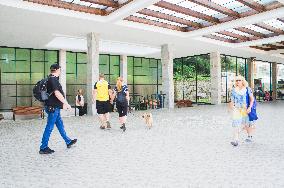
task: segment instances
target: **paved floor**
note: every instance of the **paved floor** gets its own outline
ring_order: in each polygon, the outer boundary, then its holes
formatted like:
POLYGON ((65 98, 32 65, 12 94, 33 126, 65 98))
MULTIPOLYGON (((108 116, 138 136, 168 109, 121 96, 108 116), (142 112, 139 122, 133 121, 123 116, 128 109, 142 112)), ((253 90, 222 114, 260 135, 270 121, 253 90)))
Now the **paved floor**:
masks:
POLYGON ((45 156, 38 154, 38 149, 45 122, 41 120, 25 121, 0 121, 0 187, 28 187, 56 187, 60 188, 67 187, 92 187, 96 188, 105 187, 176 187, 180 188, 187 187, 193 188, 214 187, 242 187, 246 188, 255 187, 259 188, 284 187, 284 102, 277 103, 261 103, 258 108, 260 119, 257 123, 257 130, 253 143, 244 143, 245 135, 243 134, 240 146, 234 149, 230 144, 231 134, 230 118, 225 105, 217 106, 199 106, 191 108, 176 109, 172 111, 165 110, 153 112, 154 120, 154 127, 150 130, 146 129, 140 117, 139 111, 129 116, 129 120, 127 132, 122 133, 117 122, 117 114, 112 114, 112 130, 100 131, 97 117, 81 117, 64 118, 67 133, 73 138, 78 138, 78 142, 74 148, 67 149, 56 128, 50 140, 50 147, 56 151, 53 155, 45 156))

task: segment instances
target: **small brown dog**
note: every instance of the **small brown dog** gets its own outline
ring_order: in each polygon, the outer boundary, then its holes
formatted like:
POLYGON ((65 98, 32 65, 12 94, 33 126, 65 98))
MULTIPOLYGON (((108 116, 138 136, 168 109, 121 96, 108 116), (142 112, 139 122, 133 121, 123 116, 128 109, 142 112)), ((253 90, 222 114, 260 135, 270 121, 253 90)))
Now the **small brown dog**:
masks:
POLYGON ((146 124, 149 129, 152 128, 153 122, 153 118, 152 113, 148 112, 146 114, 145 112, 142 116, 142 117, 144 120, 146 124))

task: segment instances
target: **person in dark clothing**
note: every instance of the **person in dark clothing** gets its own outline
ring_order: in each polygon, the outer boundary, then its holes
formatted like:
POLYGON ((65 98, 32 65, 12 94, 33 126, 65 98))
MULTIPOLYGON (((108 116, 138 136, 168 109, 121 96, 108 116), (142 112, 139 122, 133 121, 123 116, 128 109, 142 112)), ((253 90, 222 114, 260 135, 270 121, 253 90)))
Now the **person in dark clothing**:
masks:
POLYGON ((42 139, 39 153, 42 154, 49 154, 54 153, 54 150, 53 150, 48 147, 48 143, 52 130, 53 132, 54 124, 55 124, 60 134, 64 140, 67 146, 67 148, 69 148, 74 144, 77 142, 77 138, 72 140, 67 136, 65 131, 63 122, 60 114, 60 110, 63 109, 70 109, 71 107, 68 103, 64 96, 64 92, 63 92, 61 84, 59 82, 59 76, 61 72, 61 67, 57 64, 53 64, 50 68, 51 73, 48 78, 47 87, 47 91, 50 95, 48 99, 45 103, 45 110, 48 115, 47 122, 43 135, 42 139))
POLYGON ((163 106, 163 98, 162 91, 160 91, 160 92, 157 96, 159 102, 157 103, 159 103, 158 108, 162 108, 163 106))
POLYGON ((126 84, 123 84, 123 80, 120 76, 119 78, 118 76, 116 86, 114 89, 114 91, 113 100, 116 96, 116 107, 119 114, 119 121, 121 125, 120 129, 121 128, 124 132, 126 129, 126 125, 125 127, 126 122, 128 109, 129 101, 129 95, 128 88, 126 84))

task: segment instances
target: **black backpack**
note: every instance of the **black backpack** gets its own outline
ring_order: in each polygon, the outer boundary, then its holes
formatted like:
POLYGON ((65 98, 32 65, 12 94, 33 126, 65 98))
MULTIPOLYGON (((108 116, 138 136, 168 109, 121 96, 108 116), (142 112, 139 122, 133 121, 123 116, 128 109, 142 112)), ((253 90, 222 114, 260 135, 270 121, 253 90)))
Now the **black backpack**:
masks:
POLYGON ((47 84, 49 77, 48 77, 46 78, 45 78, 37 82, 35 86, 33 88, 33 95, 37 101, 43 102, 47 101, 50 95, 47 92, 47 84))
POLYGON ((116 102, 121 103, 127 103, 126 94, 122 91, 118 92, 117 91, 116 102))

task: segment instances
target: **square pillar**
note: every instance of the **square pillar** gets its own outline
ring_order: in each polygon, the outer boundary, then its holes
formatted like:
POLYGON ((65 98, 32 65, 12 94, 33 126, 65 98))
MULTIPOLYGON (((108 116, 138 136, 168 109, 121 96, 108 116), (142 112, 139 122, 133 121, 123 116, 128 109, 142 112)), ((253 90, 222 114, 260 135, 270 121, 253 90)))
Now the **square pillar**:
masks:
POLYGON ((120 77, 124 78, 123 79, 125 84, 127 84, 127 80, 128 76, 127 71, 127 56, 125 55, 120 55, 120 77))
POLYGON ((88 115, 95 115, 96 113, 96 107, 94 103, 93 105, 93 90, 95 82, 98 80, 99 76, 99 35, 94 33, 90 33, 88 34, 87 35, 87 76, 87 89, 86 93, 87 99, 87 111, 88 115))
POLYGON ((254 65, 255 63, 255 59, 253 56, 252 58, 248 58, 247 61, 247 81, 250 88, 254 91, 254 73, 255 69, 254 71, 255 67, 254 65))
POLYGON ((277 64, 278 63, 274 62, 272 64, 272 99, 275 100, 276 100, 277 96, 277 71, 278 73, 277 68, 277 64))
POLYGON ((63 91, 65 95, 65 98, 67 94, 66 91, 66 60, 67 62, 66 57, 66 51, 64 50, 59 50, 59 64, 61 67, 61 74, 59 78, 59 81, 62 86, 63 91))
POLYGON ((221 104, 221 60, 220 53, 218 52, 214 52, 210 53, 210 67, 211 85, 211 103, 214 104, 221 104))
POLYGON ((166 94, 164 104, 166 108, 173 109, 174 107, 174 90, 173 71, 173 58, 172 49, 170 45, 166 44, 161 46, 161 54, 162 72, 162 83, 163 93, 166 94))

